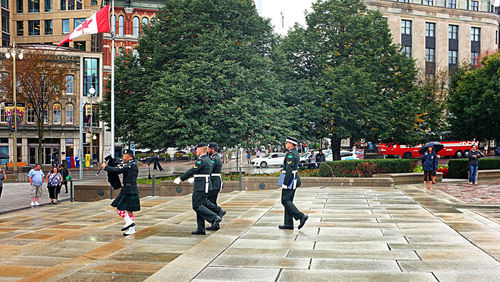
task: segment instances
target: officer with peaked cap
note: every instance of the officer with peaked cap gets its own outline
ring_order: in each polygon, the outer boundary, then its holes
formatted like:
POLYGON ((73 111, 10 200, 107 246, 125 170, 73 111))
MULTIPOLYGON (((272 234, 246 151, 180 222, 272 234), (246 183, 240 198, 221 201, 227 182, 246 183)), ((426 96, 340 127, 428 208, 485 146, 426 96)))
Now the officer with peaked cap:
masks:
POLYGON ((298 166, 300 162, 299 154, 296 148, 298 141, 295 137, 286 137, 286 141, 285 144, 287 151, 283 165, 283 173, 285 173, 285 177, 282 186, 282 193, 281 202, 285 209, 284 214, 284 225, 279 225, 279 229, 294 229, 293 223, 293 219, 300 220, 299 229, 303 227, 308 218, 308 216, 299 211, 293 202, 296 189, 301 185, 300 178, 298 175, 298 166))
POLYGON ((210 175, 211 174, 213 165, 207 153, 207 144, 203 143, 199 143, 196 147, 196 151, 198 158, 193 167, 180 176, 175 179, 174 183, 178 184, 192 176, 194 177, 194 186, 192 196, 192 207, 197 216, 197 230, 193 231, 192 234, 197 235, 205 235, 205 220, 212 223, 212 227, 217 225, 221 222, 222 218, 209 209, 206 205, 207 198, 206 198, 211 186, 210 175))
MULTIPOLYGON (((217 200, 218 194, 222 188, 222 179, 221 175, 222 167, 222 162, 220 157, 217 153, 218 149, 218 145, 215 143, 208 144, 209 150, 208 154, 213 164, 213 168, 210 179, 211 179, 212 187, 207 196, 207 207, 211 210, 215 212, 222 218, 227 212, 221 208, 217 204, 217 200)), ((217 230, 221 227, 218 225, 214 226, 207 227, 207 230, 217 230)))

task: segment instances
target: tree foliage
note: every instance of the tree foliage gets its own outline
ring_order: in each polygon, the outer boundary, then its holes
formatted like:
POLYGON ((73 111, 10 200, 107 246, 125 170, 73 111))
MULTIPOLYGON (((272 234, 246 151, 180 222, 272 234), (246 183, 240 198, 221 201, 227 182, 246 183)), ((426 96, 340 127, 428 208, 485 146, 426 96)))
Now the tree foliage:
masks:
MULTIPOLYGON (((39 147, 38 148, 38 159, 41 164, 42 161, 42 143, 44 132, 44 121, 47 117, 49 105, 58 99, 66 88, 66 78, 67 68, 66 64, 60 64, 56 55, 52 52, 33 49, 23 49, 24 58, 21 60, 16 60, 16 80, 17 84, 16 91, 17 102, 25 102, 33 108, 38 134, 39 147)), ((2 79, 2 88, 7 90, 9 96, 13 98, 13 81, 12 83, 13 60, 6 60, 6 67, 8 74, 8 79, 2 79)))
POLYGON ((276 38, 268 21, 259 17, 252 0, 167 0, 159 12, 154 23, 145 31, 138 45, 139 61, 127 58, 118 64, 116 86, 116 100, 130 99, 122 105, 128 109, 117 113, 117 124, 123 125, 130 123, 117 132, 118 136, 137 143, 141 146, 153 149, 191 145, 201 141, 218 143, 224 146, 231 146, 246 142, 273 142, 288 130, 280 117, 283 98, 275 86, 276 80, 272 67, 272 51, 276 43, 276 38))
POLYGON ((331 137, 335 158, 339 160, 340 138, 347 138, 404 142, 408 143, 415 142, 419 135, 417 120, 425 110, 421 105, 420 100, 427 92, 415 86, 416 72, 414 61, 401 53, 400 48, 393 43, 387 22, 378 11, 367 10, 366 6, 359 0, 330 0, 315 2, 311 13, 306 16, 307 27, 296 26, 284 40, 280 47, 281 52, 289 69, 285 79, 294 85, 298 81, 309 88, 303 90, 297 103, 301 112, 311 123, 308 131, 303 133, 316 138, 331 137))
POLYGON ((450 96, 448 106, 450 114, 448 119, 453 137, 461 139, 496 140, 500 140, 500 53, 484 56, 480 66, 475 69, 470 69, 466 66, 460 67, 452 76, 450 80, 450 96))

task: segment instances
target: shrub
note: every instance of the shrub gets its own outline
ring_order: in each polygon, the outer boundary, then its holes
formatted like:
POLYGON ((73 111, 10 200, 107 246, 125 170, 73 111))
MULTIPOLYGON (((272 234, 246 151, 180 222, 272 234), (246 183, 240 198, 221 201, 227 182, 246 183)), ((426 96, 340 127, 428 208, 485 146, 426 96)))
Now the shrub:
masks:
POLYGON ((371 160, 351 160, 327 162, 320 166, 319 176, 328 177, 332 175, 332 170, 335 177, 370 177, 375 174, 386 173, 407 173, 412 172, 417 162, 413 160, 403 159, 375 159, 371 160), (331 171, 326 165, 330 166, 331 171))
MULTIPOLYGON (((468 176, 468 159, 454 159, 449 161, 448 167, 449 171, 448 174, 450 178, 457 178, 466 179, 468 176)), ((500 169, 500 159, 488 159, 482 158, 484 159, 479 159, 478 170, 500 169)))
POLYGON ((448 178, 449 176, 448 177, 449 171, 448 166, 439 166, 438 168, 438 172, 442 172, 443 174, 443 178, 448 178))

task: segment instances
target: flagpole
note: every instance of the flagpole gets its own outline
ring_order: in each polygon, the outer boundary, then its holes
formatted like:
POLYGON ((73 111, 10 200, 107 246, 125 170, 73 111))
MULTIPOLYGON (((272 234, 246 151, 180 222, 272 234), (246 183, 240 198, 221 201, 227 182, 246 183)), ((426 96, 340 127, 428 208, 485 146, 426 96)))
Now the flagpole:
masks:
POLYGON ((114 0, 112 0, 111 6, 112 14, 111 18, 114 22, 112 24, 112 32, 111 30, 112 43, 111 54, 112 52, 111 61, 111 143, 110 154, 114 159, 115 155, 115 99, 115 95, 114 91, 115 79, 115 42, 116 20, 114 8, 114 0))

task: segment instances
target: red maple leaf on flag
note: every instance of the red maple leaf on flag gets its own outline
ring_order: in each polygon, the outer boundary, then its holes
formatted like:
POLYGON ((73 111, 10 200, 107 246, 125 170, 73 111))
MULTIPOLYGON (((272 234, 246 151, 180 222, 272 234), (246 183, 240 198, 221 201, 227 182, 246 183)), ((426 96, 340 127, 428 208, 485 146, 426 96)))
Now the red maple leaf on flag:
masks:
POLYGON ((78 29, 77 27, 77 31, 82 31, 84 29, 88 28, 91 22, 92 22, 92 18, 88 18, 90 19, 85 20, 81 25, 78 29))

